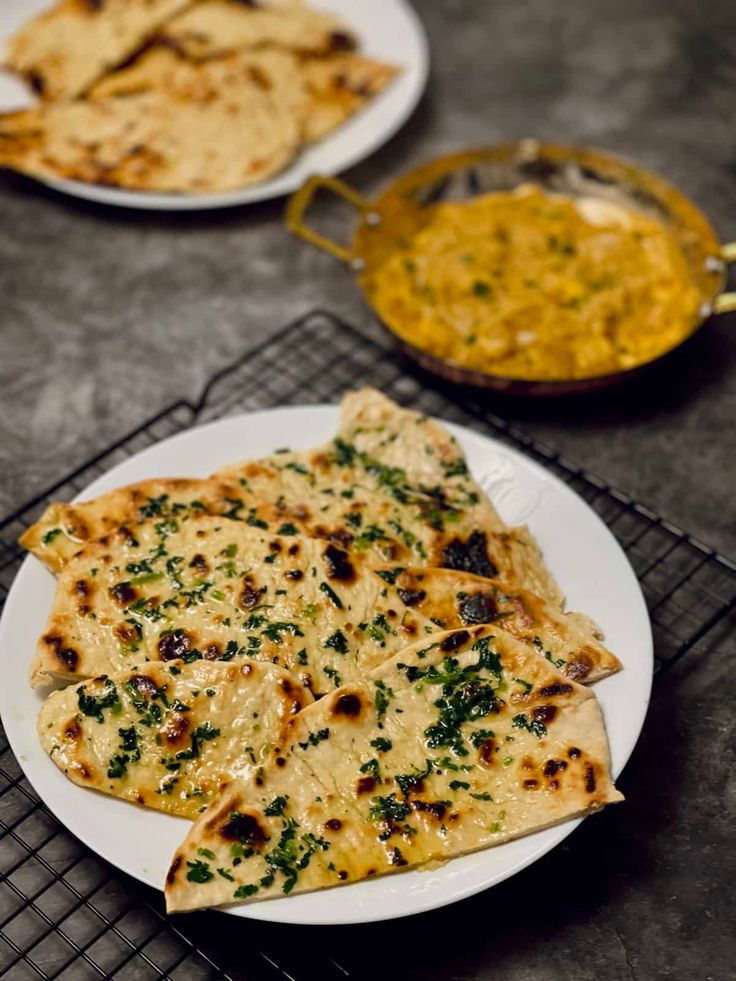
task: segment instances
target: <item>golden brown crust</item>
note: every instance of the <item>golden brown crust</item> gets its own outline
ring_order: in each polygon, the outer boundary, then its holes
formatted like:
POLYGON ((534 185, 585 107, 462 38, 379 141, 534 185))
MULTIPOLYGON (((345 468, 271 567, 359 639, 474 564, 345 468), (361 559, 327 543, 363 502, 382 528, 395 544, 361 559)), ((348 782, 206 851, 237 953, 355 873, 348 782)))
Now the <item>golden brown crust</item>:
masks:
POLYGON ((186 7, 192 0, 59 0, 53 7, 28 21, 7 44, 6 65, 25 76, 40 96, 49 100, 74 98, 84 91, 106 71, 122 62, 139 48, 165 20, 186 7))
POLYGON ((303 6, 251 6, 230 0, 204 0, 169 21, 160 32, 161 38, 192 58, 209 58, 227 52, 261 49, 265 47, 273 47, 316 55, 324 55, 337 51, 345 51, 356 47, 357 39, 348 26, 338 17, 303 6))
POLYGON ((305 57, 301 62, 300 69, 303 85, 303 93, 300 99, 298 112, 302 122, 302 131, 305 142, 312 143, 323 138, 336 129, 368 103, 396 77, 400 69, 396 66, 350 52, 333 54, 322 58, 305 57))
POLYGON ((293 112, 291 95, 298 80, 290 55, 273 51, 233 56, 194 65, 167 48, 154 48, 144 53, 132 67, 102 80, 84 100, 46 105, 26 113, 22 129, 16 120, 9 129, 0 121, 0 163, 41 178, 64 178, 141 190, 188 193, 220 192, 253 184, 282 169, 292 158, 300 143, 299 128, 293 112))

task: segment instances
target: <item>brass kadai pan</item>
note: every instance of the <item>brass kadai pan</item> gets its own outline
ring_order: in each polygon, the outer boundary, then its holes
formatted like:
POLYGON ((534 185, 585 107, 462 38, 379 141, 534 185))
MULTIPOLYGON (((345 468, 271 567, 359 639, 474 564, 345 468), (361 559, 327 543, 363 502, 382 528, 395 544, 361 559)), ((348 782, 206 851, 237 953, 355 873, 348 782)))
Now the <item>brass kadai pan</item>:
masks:
POLYGON ((522 395, 549 396, 596 390, 640 372, 689 338, 711 315, 736 310, 736 293, 724 293, 727 263, 736 261, 736 243, 722 245, 704 214, 672 184, 626 160, 591 148, 546 144, 526 140, 442 157, 413 171, 393 183, 376 201, 369 201, 338 178, 314 176, 291 198, 286 212, 289 230, 350 266, 367 303, 375 309, 370 296, 371 273, 395 251, 405 246, 428 219, 433 205, 441 201, 461 201, 494 191, 508 191, 532 181, 548 192, 578 197, 598 198, 635 209, 663 222, 680 246, 700 299, 699 310, 680 339, 649 362, 611 373, 582 378, 543 380, 503 377, 438 358, 402 337, 397 324, 381 321, 407 354, 427 370, 453 382, 522 395), (317 191, 327 189, 352 205, 360 215, 350 248, 324 237, 305 224, 305 215, 317 191))

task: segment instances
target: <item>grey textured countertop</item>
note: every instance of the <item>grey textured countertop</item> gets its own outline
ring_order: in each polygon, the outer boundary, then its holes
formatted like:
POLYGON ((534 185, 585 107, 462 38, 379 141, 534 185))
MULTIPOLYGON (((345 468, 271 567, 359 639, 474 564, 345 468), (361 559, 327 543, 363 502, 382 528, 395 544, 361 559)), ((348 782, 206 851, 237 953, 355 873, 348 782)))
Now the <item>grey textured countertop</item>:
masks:
MULTIPOLYGON (((85 204, 8 175, 0 177, 0 517, 177 397, 195 397, 212 373, 289 320, 317 306, 360 324, 371 320, 348 275, 329 258, 290 238, 283 229, 281 201, 208 214, 133 213, 85 204)), ((351 932, 349 944, 366 944, 366 964, 387 977, 554 979, 724 981, 733 976, 734 948, 725 913, 733 886, 733 824, 723 806, 733 764, 732 711, 724 694, 729 676, 724 646, 716 657, 682 665, 661 683, 642 741, 621 782, 630 802, 588 823, 567 843, 520 876, 446 914, 351 932)), ((630 156, 675 181, 709 214, 723 239, 736 239, 736 144, 731 123, 736 92, 736 7, 731 0, 591 0, 551 4, 545 0, 433 0, 419 5, 433 49, 433 71, 427 95, 412 120, 392 142, 346 176, 365 193, 438 152, 528 135, 600 145, 630 156)), ((496 411, 728 555, 736 553, 734 418, 736 411, 736 317, 720 318, 642 382, 595 398, 557 403, 494 402, 496 411)), ((346 945, 348 934, 303 932, 297 942, 346 945)), ((341 228, 340 215, 329 213, 329 228, 341 228)), ((262 928, 278 944, 280 931, 262 928)))

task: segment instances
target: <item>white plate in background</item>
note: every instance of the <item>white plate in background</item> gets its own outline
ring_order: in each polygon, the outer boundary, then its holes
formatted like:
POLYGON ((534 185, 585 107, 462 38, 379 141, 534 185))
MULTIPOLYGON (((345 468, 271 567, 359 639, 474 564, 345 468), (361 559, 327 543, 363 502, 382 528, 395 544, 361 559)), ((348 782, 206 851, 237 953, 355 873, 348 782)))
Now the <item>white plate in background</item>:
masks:
MULTIPOLYGON (((169 210, 193 210, 235 206, 291 194, 312 174, 337 174, 356 164, 390 139, 412 113, 425 87, 429 68, 429 50, 421 22, 407 0, 314 0, 312 6, 338 14, 355 30, 360 42, 360 53, 397 64, 402 69, 398 77, 347 123, 321 141, 301 151, 289 167, 269 180, 234 191, 197 195, 138 192, 69 180, 44 179, 43 183, 59 191, 93 201, 122 207, 169 210)), ((30 17, 51 5, 49 0, 0 0, 0 52, 5 41, 30 17)), ((27 107, 34 101, 26 86, 8 73, 0 72, 0 111, 27 107)))

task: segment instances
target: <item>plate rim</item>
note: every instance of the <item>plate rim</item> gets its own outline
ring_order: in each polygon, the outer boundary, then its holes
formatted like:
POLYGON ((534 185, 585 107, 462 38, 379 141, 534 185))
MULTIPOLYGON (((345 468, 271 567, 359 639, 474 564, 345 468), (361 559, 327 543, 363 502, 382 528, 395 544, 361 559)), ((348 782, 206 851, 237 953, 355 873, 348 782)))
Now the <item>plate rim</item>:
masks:
MULTIPOLYGON (((540 836, 539 845, 501 871, 493 873, 483 882, 450 887, 448 895, 434 895, 429 899, 421 894, 408 896, 411 908, 385 913, 378 907, 357 910, 357 915, 351 914, 349 902, 340 907, 341 914, 329 920, 322 915, 299 914, 296 918, 287 912, 294 907, 277 898, 266 902, 218 908, 214 911, 257 921, 299 925, 344 925, 366 923, 406 917, 450 905, 497 885, 529 866, 564 841, 583 822, 584 816, 505 843, 497 848, 540 836)), ((485 444, 532 469, 538 477, 549 481, 576 506, 584 508, 606 534, 629 570, 648 630, 646 637, 641 638, 646 654, 648 686, 636 696, 641 699, 634 724, 628 729, 620 765, 611 767, 615 780, 619 777, 637 743, 645 721, 650 700, 653 675, 653 642, 651 623, 639 581, 623 549, 606 525, 585 500, 563 481, 521 450, 485 433, 432 416, 457 437, 485 444)), ((195 432, 200 439, 209 430, 228 424, 238 426, 259 416, 290 415, 312 411, 319 426, 319 414, 330 414, 336 423, 338 406, 334 404, 321 403, 281 406, 242 412, 185 429, 161 440, 118 463, 86 485, 72 500, 80 501, 103 492, 106 484, 121 486, 116 474, 150 455, 155 456, 160 447, 188 439, 195 432)), ((109 856, 106 842, 91 844, 89 831, 73 829, 59 818, 61 825, 95 854, 121 872, 154 889, 163 888, 145 875, 145 870, 132 868, 109 856)), ((14 594, 37 566, 38 560, 32 555, 27 555, 11 585, 0 622, 0 655, 9 617, 7 612, 17 600, 14 594)), ((4 704, 0 712, 8 741, 20 768, 45 806, 55 814, 54 810, 26 770, 22 753, 17 751, 15 739, 21 729, 7 719, 9 704, 4 704)), ((126 807, 126 802, 109 798, 116 803, 126 807)), ((496 849, 484 849, 471 854, 477 854, 496 849)), ((422 874, 421 868, 408 873, 422 874)), ((144 816, 150 812, 140 809, 144 816)))
MULTIPOLYGON (((264 181, 238 189, 201 195, 192 195, 118 188, 61 178, 21 175, 60 194, 65 194, 77 199, 124 209, 168 212, 211 211, 280 199, 295 192, 311 174, 289 174, 294 164, 299 161, 299 154, 287 168, 264 181), (275 183, 282 186, 269 187, 275 183)), ((427 87, 431 60, 431 51, 427 34, 422 20, 409 0, 389 0, 409 24, 418 59, 412 65, 412 87, 408 89, 403 102, 388 126, 379 128, 361 149, 348 149, 339 160, 319 168, 319 173, 328 176, 340 174, 366 159, 391 140, 414 113, 427 87)), ((340 134, 339 128, 313 146, 322 146, 332 137, 340 134)), ((390 95, 390 86, 377 97, 390 95)), ((353 119, 360 119, 360 112, 353 119)))

